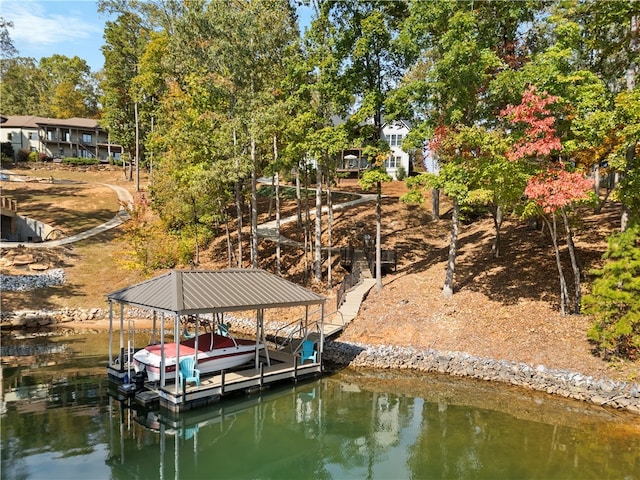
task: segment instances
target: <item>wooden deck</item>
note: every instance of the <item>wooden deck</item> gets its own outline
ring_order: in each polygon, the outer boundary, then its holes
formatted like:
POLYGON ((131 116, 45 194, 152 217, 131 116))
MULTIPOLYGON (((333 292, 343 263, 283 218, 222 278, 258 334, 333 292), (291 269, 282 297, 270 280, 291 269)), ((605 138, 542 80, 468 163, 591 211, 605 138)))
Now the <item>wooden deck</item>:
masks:
POLYGON ((201 378, 200 387, 190 383, 183 392, 179 387, 177 394, 175 381, 168 381, 164 387, 149 382, 145 382, 145 388, 135 393, 134 397, 137 403, 146 406, 159 402, 160 406, 174 412, 180 412, 218 402, 223 396, 240 391, 252 392, 261 390, 276 382, 291 381, 295 382, 300 379, 321 375, 322 371, 321 358, 315 363, 305 362, 304 366, 298 364, 299 357, 285 352, 269 350, 271 365, 267 365, 267 358, 261 354, 259 368, 243 366, 231 371, 218 372, 201 378))

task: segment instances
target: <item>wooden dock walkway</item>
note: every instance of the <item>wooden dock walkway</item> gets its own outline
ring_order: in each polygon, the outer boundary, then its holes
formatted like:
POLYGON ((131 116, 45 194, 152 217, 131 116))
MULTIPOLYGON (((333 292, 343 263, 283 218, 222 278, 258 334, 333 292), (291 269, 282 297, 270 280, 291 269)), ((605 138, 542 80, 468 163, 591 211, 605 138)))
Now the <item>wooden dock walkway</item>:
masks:
POLYGON ((352 269, 359 268, 361 273, 360 278, 360 282, 347 291, 344 296, 344 300, 337 312, 325 320, 323 331, 325 338, 330 338, 339 334, 357 315, 363 301, 371 289, 376 284, 376 280, 373 278, 363 251, 359 250, 355 250, 352 269))

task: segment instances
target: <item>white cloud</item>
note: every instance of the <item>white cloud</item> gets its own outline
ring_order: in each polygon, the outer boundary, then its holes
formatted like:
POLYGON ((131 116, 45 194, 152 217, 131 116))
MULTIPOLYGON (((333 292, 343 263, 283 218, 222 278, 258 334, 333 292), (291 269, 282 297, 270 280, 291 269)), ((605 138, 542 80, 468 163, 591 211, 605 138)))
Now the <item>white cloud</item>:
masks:
POLYGON ((94 24, 96 6, 95 2, 63 1, 51 1, 47 2, 3 0, 1 14, 6 20, 13 22, 14 27, 9 32, 19 50, 32 48, 39 49, 45 46, 75 42, 102 35, 102 25, 94 24), (91 18, 87 18, 83 10, 92 12, 91 18))

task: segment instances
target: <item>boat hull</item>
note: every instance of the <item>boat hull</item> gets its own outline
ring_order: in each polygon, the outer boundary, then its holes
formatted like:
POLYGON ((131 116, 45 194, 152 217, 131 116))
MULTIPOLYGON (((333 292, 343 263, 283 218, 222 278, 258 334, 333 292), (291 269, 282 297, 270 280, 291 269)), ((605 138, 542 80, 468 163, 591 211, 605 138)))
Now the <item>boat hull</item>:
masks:
MULTIPOLYGON (((200 371, 201 375, 205 375, 242 365, 254 359, 258 350, 265 346, 252 341, 240 339, 234 339, 216 334, 206 333, 195 339, 191 339, 181 342, 179 347, 174 343, 164 343, 164 361, 165 379, 171 380, 176 378, 176 366, 178 357, 195 356, 197 360, 197 367, 200 371)), ((161 380, 161 360, 163 349, 162 345, 151 345, 135 353, 133 357, 133 365, 136 372, 145 372, 148 380, 154 382, 161 380)))

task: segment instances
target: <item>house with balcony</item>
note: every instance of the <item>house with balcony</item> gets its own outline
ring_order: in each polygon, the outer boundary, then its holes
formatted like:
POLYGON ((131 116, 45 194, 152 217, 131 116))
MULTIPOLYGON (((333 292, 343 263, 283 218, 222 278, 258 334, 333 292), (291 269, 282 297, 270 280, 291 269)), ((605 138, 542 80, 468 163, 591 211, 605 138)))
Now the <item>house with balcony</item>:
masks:
MULTIPOLYGON (((413 170, 414 157, 412 153, 402 150, 402 143, 404 139, 410 131, 410 126, 408 122, 401 120, 385 123, 382 127, 381 138, 388 143, 391 151, 385 162, 385 167, 388 174, 395 179, 398 179, 398 172, 402 167, 405 175, 410 175, 413 170)), ((362 155, 362 149, 358 148, 351 148, 342 151, 337 160, 337 172, 348 175, 353 174, 359 176, 360 172, 366 170, 370 166, 367 160, 362 155)))
POLYGON ((123 151, 122 146, 110 142, 108 132, 101 128, 98 120, 82 118, 56 119, 33 116, 19 116, 3 115, 0 125, 0 143, 10 142, 16 154, 20 150, 36 151, 54 159, 67 157, 90 158, 95 158, 106 164, 110 158, 119 159, 123 151))

